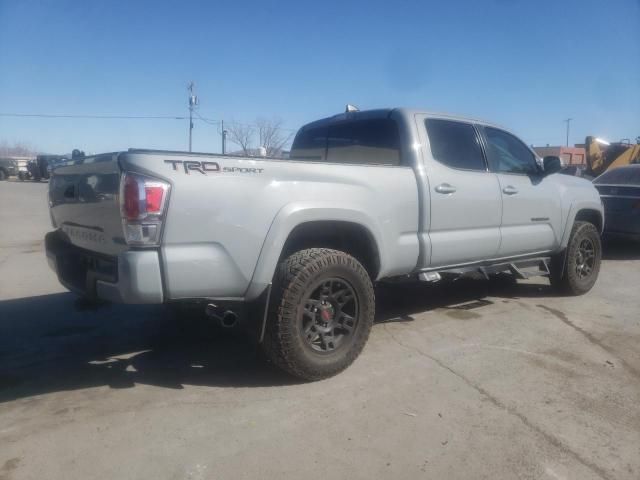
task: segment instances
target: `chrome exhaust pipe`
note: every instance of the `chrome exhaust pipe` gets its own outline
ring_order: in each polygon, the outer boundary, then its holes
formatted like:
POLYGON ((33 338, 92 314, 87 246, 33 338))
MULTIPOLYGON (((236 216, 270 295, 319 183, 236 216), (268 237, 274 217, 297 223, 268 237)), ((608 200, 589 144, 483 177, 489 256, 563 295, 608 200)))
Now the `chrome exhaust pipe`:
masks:
POLYGON ((236 313, 230 310, 226 310, 222 316, 221 325, 226 328, 230 328, 234 327, 237 323, 238 317, 236 313))
POLYGON ((205 313, 207 316, 216 320, 219 322, 222 322, 221 309, 216 305, 212 303, 206 305, 205 309, 205 313))
POLYGON ((238 319, 238 314, 231 310, 225 310, 223 311, 221 307, 215 304, 211 303, 206 305, 205 310, 205 314, 220 324, 223 328, 230 328, 234 327, 237 323, 238 319))

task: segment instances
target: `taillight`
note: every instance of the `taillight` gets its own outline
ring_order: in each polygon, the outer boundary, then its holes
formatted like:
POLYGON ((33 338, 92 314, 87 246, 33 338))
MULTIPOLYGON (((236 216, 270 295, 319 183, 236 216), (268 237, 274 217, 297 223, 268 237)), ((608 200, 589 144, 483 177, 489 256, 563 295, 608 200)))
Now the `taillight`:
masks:
POLYGON ((138 219, 140 212, 140 192, 137 178, 128 174, 125 178, 124 187, 123 211, 125 218, 131 220, 138 219))
POLYGON ((162 210, 162 204, 164 196, 165 189, 163 186, 149 185, 145 185, 146 207, 147 214, 160 214, 162 210))
POLYGON ((128 244, 149 245, 156 245, 159 240, 169 189, 169 184, 159 180, 137 174, 127 173, 124 178, 122 190, 122 199, 121 203, 125 238, 128 244))

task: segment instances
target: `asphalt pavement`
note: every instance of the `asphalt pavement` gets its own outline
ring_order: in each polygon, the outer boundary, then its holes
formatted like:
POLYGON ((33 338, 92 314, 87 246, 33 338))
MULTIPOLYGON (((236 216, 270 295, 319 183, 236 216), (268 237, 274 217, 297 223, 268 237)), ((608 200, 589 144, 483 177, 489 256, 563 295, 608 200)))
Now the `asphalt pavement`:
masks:
POLYGON ((344 374, 316 383, 300 383, 269 366, 244 338, 224 332, 199 316, 178 315, 160 306, 89 305, 62 288, 48 267, 43 250, 43 234, 51 228, 46 203, 46 183, 0 182, 0 479, 310 479, 624 479, 640 479, 640 243, 607 243, 600 278, 593 291, 582 297, 556 297, 544 278, 524 282, 464 280, 432 286, 420 285, 377 288, 378 318, 362 356, 344 374))

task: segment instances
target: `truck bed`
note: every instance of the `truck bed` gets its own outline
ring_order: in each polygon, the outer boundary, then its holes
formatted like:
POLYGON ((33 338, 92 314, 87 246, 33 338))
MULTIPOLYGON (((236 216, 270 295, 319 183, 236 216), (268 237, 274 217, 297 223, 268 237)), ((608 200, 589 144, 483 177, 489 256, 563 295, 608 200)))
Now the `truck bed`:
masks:
MULTIPOLYGON (((56 169, 50 184, 51 216, 58 236, 65 242, 82 250, 115 259, 118 267, 148 273, 154 255, 161 275, 161 294, 145 295, 154 302, 194 298, 220 298, 249 299, 257 297, 269 284, 282 249, 290 233, 299 224, 318 220, 356 223, 364 226, 380 247, 379 275, 384 276, 407 272, 415 268, 418 255, 418 192, 413 171, 410 167, 334 164, 185 152, 131 149, 124 152, 95 155, 75 164, 56 169), (150 246, 130 245, 125 237, 122 208, 122 178, 129 173, 162 181, 170 186, 159 243, 150 246), (146 252, 147 257, 141 263, 131 260, 146 252)), ((159 283, 145 278, 143 282, 159 283)))

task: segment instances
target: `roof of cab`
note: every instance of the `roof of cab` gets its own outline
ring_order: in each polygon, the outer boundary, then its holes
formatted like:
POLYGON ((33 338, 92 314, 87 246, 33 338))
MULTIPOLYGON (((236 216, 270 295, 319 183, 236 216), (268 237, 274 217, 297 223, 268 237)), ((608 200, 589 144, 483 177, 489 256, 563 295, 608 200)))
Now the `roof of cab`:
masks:
POLYGON ((385 108, 348 112, 344 112, 328 117, 311 122, 302 126, 301 130, 309 128, 320 127, 347 120, 384 118, 388 118, 392 115, 406 116, 412 118, 417 114, 423 114, 432 117, 485 125, 504 129, 504 127, 479 119, 440 112, 435 112, 419 109, 398 107, 400 108, 385 108))

